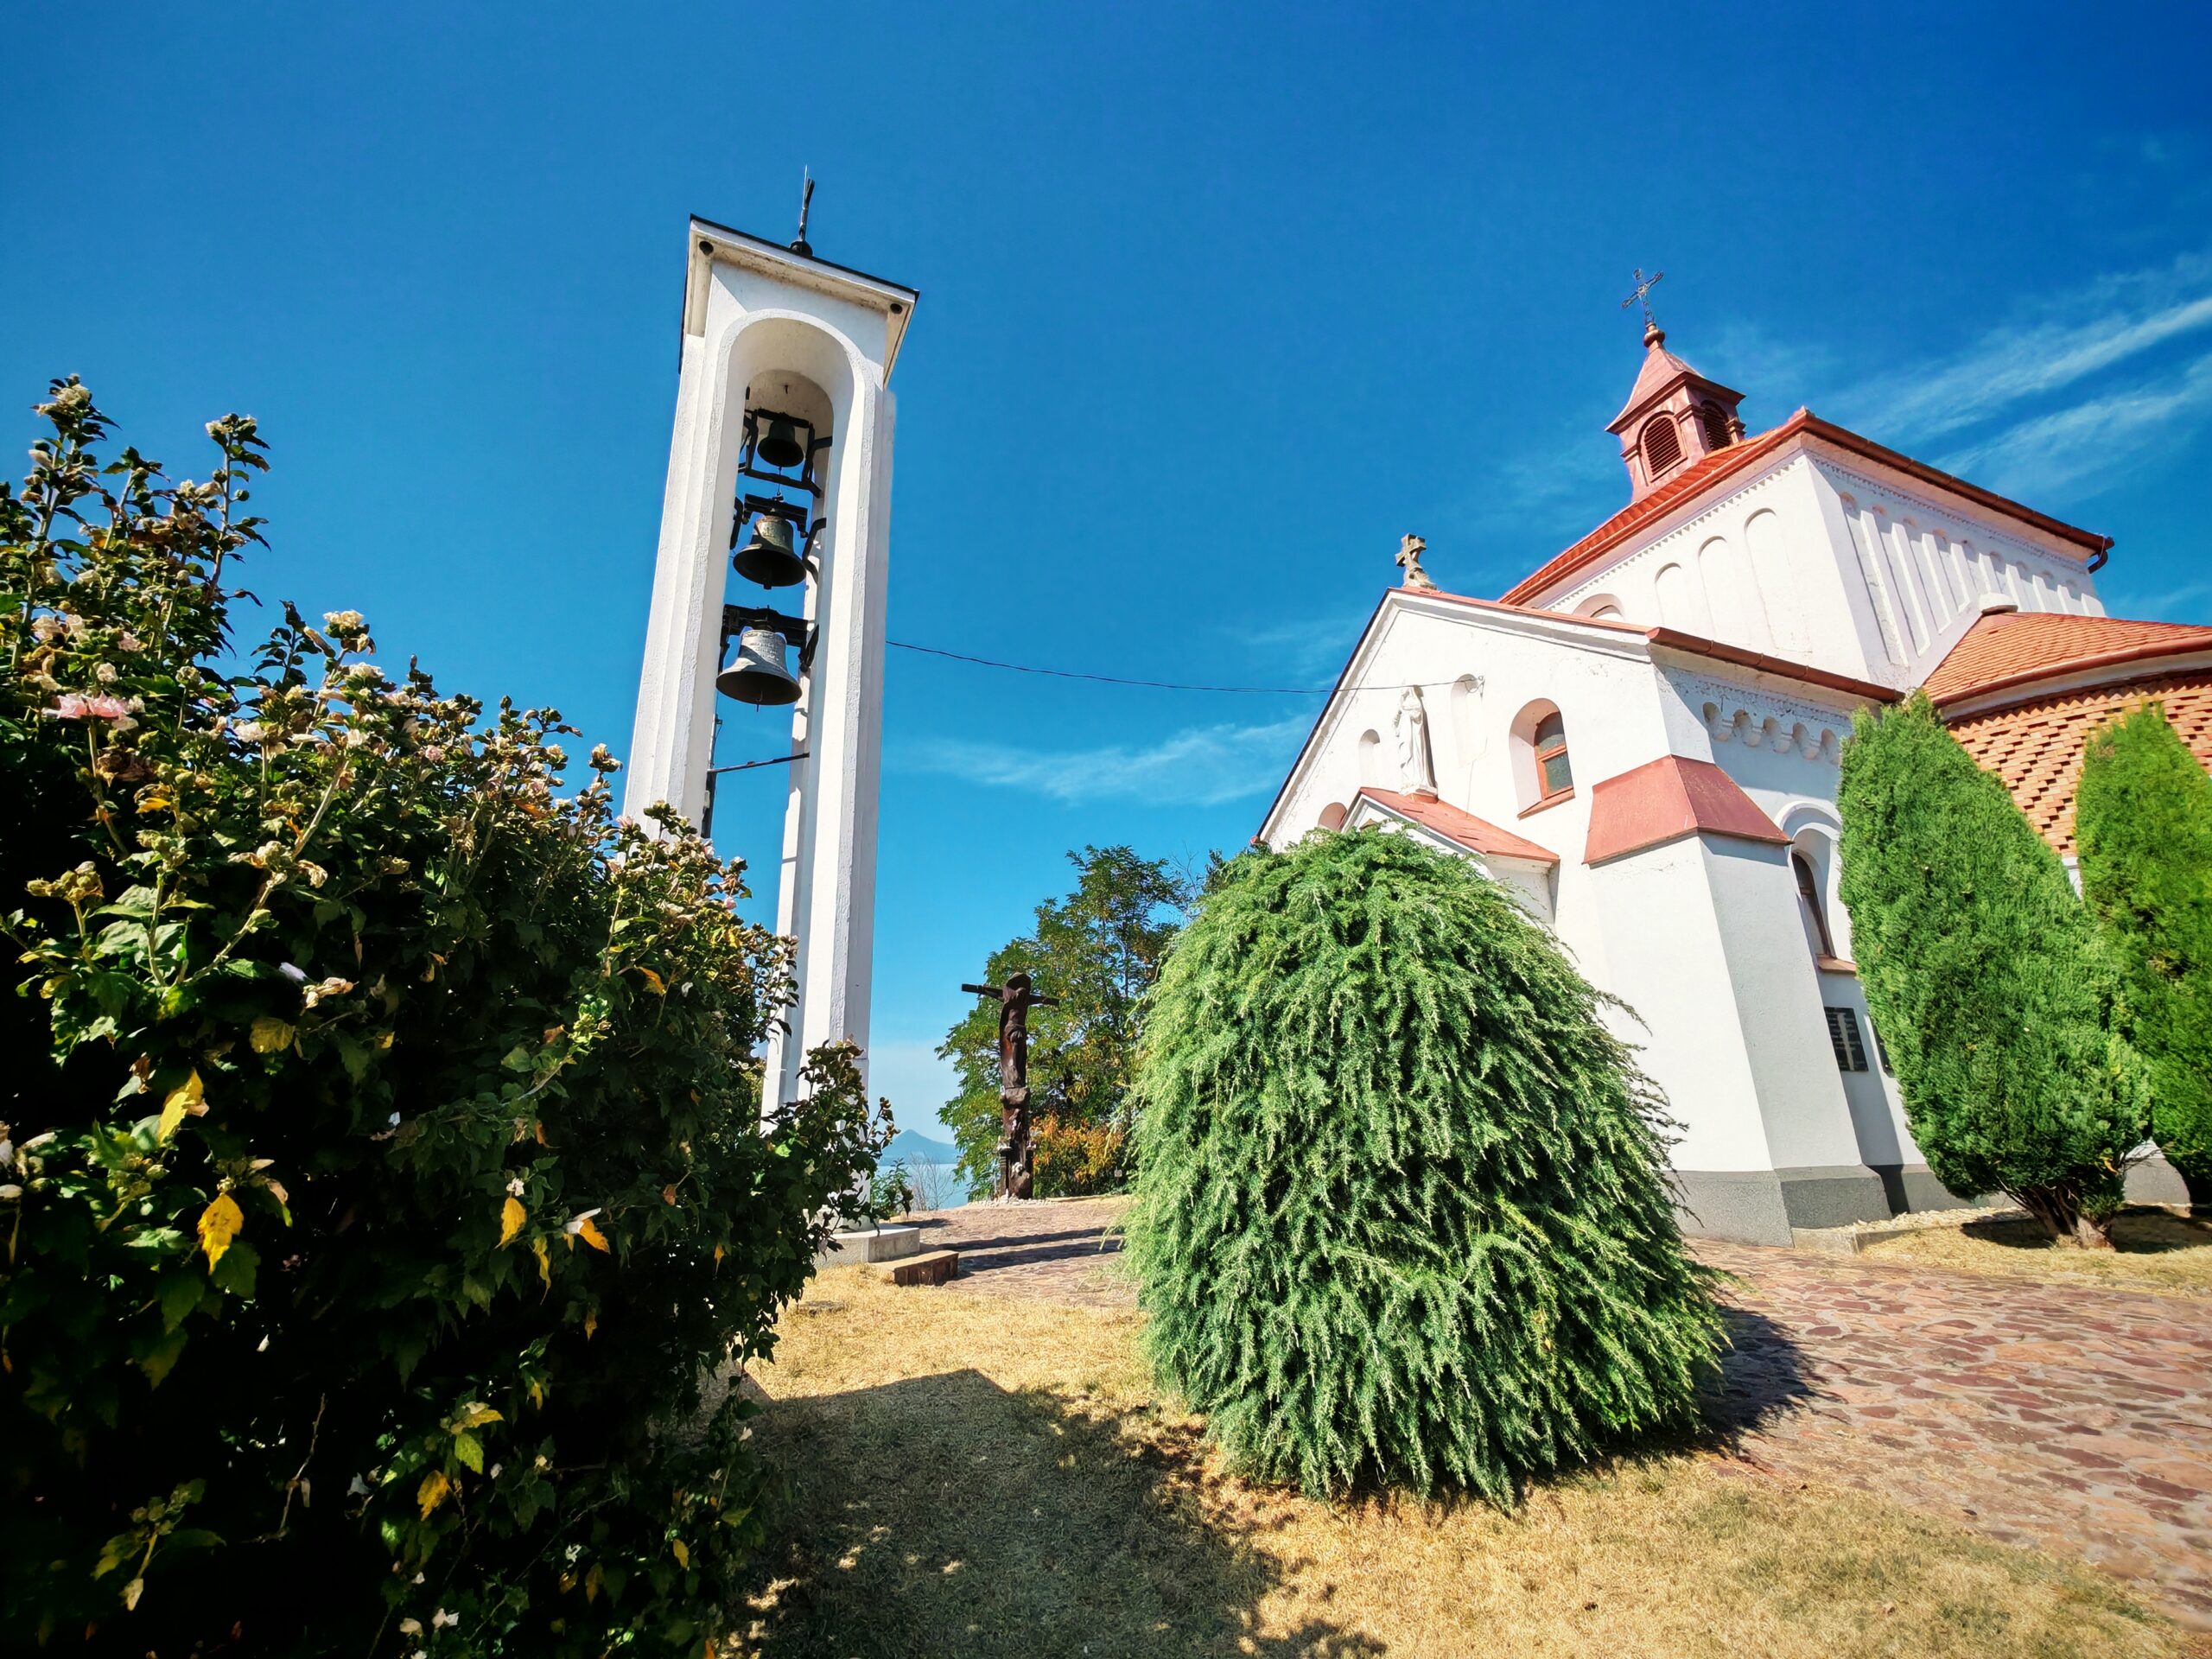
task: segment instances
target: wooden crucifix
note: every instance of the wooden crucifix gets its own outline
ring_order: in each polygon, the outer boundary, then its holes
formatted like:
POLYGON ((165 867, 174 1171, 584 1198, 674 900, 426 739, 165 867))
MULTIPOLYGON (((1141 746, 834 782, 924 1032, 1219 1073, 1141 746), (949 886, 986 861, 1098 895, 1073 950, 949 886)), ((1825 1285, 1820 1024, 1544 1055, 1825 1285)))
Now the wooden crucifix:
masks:
POLYGON ((1001 1168, 1000 1196, 1027 1199, 1033 1194, 1034 1149, 1030 1133, 1030 1101, 1027 1074, 1027 1014, 1030 1007, 1057 1006, 1059 999, 1036 995, 1028 973, 1009 975, 1003 987, 963 983, 962 991, 1000 1000, 999 1042, 1001 1083, 1001 1138, 997 1148, 1001 1168))

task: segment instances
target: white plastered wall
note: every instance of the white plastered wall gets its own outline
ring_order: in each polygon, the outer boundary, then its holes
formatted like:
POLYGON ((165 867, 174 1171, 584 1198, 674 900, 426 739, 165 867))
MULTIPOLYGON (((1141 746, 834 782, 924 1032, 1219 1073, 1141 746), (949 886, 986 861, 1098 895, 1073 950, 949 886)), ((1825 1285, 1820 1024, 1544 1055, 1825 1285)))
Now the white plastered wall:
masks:
MULTIPOLYGON (((747 387, 782 377, 802 383, 828 404, 830 435, 818 580, 808 583, 804 601, 818 641, 791 720, 791 775, 778 883, 778 931, 798 939, 798 1004, 770 1042, 764 1105, 788 1098, 804 1052, 840 1037, 867 1047, 869 1012, 893 404, 884 377, 885 317, 869 308, 717 259, 709 269, 697 333, 686 332, 639 711, 624 799, 632 817, 664 799, 696 823, 703 808, 713 747, 722 614, 747 387)), ((798 588, 763 596, 781 609, 800 602, 798 588)))

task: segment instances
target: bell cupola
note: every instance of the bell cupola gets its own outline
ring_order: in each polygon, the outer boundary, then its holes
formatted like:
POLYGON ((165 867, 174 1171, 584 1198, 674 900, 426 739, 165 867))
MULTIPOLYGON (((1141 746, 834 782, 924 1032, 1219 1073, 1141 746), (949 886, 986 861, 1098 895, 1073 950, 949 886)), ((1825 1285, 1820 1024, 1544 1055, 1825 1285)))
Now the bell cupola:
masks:
POLYGON ((1631 499, 1639 499, 1714 453, 1744 439, 1745 429, 1737 412, 1743 395, 1703 376, 1665 347, 1666 334, 1657 325, 1648 303, 1649 286, 1638 272, 1638 290, 1625 304, 1643 301, 1645 357, 1626 404, 1606 429, 1621 438, 1623 457, 1631 478, 1631 499))

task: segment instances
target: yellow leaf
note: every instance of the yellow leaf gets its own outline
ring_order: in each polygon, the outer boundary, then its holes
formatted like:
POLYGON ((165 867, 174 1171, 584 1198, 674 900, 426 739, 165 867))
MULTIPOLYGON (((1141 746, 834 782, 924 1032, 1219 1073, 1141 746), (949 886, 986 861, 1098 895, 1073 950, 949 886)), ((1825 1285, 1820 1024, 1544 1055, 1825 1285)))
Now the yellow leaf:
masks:
POLYGON ((488 1423, 504 1421, 502 1414, 486 1404, 471 1402, 451 1427, 455 1434, 488 1423))
POLYGON ((655 995, 665 995, 665 986, 660 976, 652 969, 640 966, 637 970, 648 982, 655 995))
POLYGON ((272 1016, 264 1015, 253 1020, 249 1034, 250 1044, 254 1052, 264 1055, 279 1052, 289 1046, 294 1039, 295 1029, 291 1024, 272 1016))
POLYGON ((543 1400, 543 1389, 541 1382, 534 1380, 528 1384, 527 1390, 534 1406, 542 1410, 543 1400))
POLYGON ((715 1262, 718 1265, 723 1258, 725 1253, 723 1246, 719 1243, 715 1246, 713 1255, 715 1262))
POLYGON ((688 1547, 680 1538, 671 1541, 671 1552, 678 1561, 679 1567, 688 1569, 690 1556, 688 1547))
POLYGON ((601 1586, 602 1573, 601 1566, 594 1563, 585 1576, 584 1587, 588 1603, 594 1599, 601 1586))
POLYGON ((550 1254, 546 1240, 542 1236, 533 1240, 531 1247, 537 1262, 542 1281, 545 1287, 550 1289, 550 1254))
POLYGON ((527 1220, 527 1211, 517 1198, 510 1196, 505 1201, 501 1210, 502 1227, 499 1245, 502 1249, 514 1239, 527 1220))
POLYGON ((595 1312, 588 1312, 583 1322, 583 1330, 588 1340, 594 1334, 598 1322, 595 1312))
POLYGON ((195 1067, 191 1072, 187 1081, 170 1091, 165 1100, 159 1121, 157 1138, 164 1142, 172 1135, 186 1114, 203 1115, 205 1111, 203 1085, 195 1067))
POLYGON ((418 1488, 417 1497, 421 1516, 426 1519, 438 1508, 450 1491, 451 1483, 442 1471, 434 1470, 425 1475, 418 1488))
POLYGON ((610 1248, 607 1240, 592 1219, 585 1217, 577 1224, 577 1235, 594 1248, 602 1252, 607 1252, 610 1248))
POLYGON ((217 1264, 243 1226, 243 1213, 229 1193, 221 1193, 205 1209, 198 1223, 198 1235, 211 1269, 217 1264))
POLYGON ((124 1587, 122 1592, 122 1599, 127 1611, 134 1611, 143 1594, 143 1579, 134 1577, 124 1587))

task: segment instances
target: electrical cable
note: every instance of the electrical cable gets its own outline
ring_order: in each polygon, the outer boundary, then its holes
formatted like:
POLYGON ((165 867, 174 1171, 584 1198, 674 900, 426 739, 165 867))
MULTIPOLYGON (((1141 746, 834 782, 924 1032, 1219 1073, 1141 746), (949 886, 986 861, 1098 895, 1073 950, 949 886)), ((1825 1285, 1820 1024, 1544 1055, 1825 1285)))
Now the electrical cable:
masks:
POLYGON ((1206 693, 1274 695, 1328 696, 1334 687, 1238 686, 1160 682, 1009 663, 896 640, 888 640, 892 648, 1009 671, 1134 687, 1206 693))
MULTIPOLYGON (((1304 687, 1222 685, 1154 681, 1010 663, 893 639, 886 642, 892 648, 1002 671, 1131 687, 1203 693, 1311 696, 1327 696, 1336 692, 1337 686, 1304 687)), ((1357 686, 1350 689, 1370 691, 1439 689, 1451 682, 1438 681, 1357 686)))

